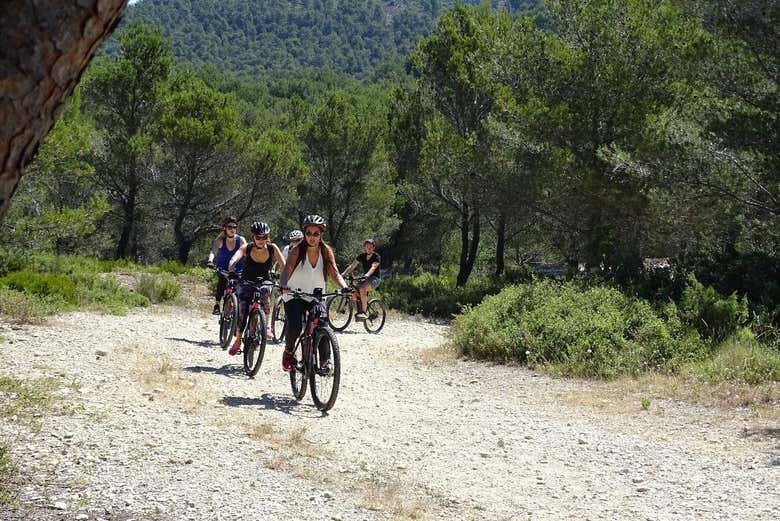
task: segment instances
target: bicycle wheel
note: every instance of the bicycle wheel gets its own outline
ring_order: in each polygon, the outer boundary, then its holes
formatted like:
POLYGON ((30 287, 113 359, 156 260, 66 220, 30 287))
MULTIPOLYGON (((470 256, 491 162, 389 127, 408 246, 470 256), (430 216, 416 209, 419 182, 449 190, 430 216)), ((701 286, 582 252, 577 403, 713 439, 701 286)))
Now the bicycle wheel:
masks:
POLYGON ((277 300, 272 313, 272 320, 271 327, 273 336, 273 340, 277 343, 282 343, 285 337, 286 323, 286 318, 283 299, 279 298, 277 300))
POLYGON ((244 370, 248 376, 254 377, 260 369, 263 360, 266 344, 266 329, 264 312, 260 309, 256 309, 251 311, 246 328, 243 353, 244 359, 244 370))
POLYGON ((367 318, 363 323, 367 332, 375 334, 380 332, 385 323, 387 310, 386 311, 386 306, 382 300, 378 299, 373 299, 368 302, 366 313, 367 318))
POLYGON ((338 343, 335 333, 326 327, 318 330, 315 334, 314 345, 312 349, 312 361, 310 377, 310 383, 312 398, 316 407, 323 412, 331 409, 335 403, 338 394, 340 379, 340 356, 338 343))
POLYGON ((295 345, 293 355, 295 359, 292 369, 290 372, 290 379, 292 392, 296 400, 299 401, 303 399, 306 393, 307 364, 304 358, 303 352, 302 337, 299 337, 295 345))
POLYGON ((223 305, 222 312, 220 316, 220 345, 223 350, 227 349, 230 342, 235 333, 237 322, 238 302, 235 294, 231 294, 223 299, 223 305))
POLYGON ((351 296, 347 295, 339 295, 329 299, 327 305, 327 314, 330 327, 335 331, 344 331, 351 321, 353 308, 351 296))

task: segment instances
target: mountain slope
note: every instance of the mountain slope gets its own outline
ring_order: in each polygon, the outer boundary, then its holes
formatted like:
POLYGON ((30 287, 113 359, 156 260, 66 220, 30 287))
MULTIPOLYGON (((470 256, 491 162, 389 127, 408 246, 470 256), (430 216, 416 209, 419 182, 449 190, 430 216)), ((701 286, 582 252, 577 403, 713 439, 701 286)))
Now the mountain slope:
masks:
MULTIPOLYGON (((296 0, 142 0, 129 8, 126 21, 139 20, 160 26, 171 39, 177 58, 196 63, 212 63, 222 68, 237 72, 254 73, 263 70, 289 69, 300 66, 313 67, 327 67, 355 75, 365 74, 390 56, 406 55, 414 46, 419 38, 429 33, 439 15, 454 4, 453 0, 296 0)), ((536 8, 540 0, 501 0, 493 3, 515 10, 536 8)), ((478 0, 468 0, 463 3, 478 3, 478 0)))

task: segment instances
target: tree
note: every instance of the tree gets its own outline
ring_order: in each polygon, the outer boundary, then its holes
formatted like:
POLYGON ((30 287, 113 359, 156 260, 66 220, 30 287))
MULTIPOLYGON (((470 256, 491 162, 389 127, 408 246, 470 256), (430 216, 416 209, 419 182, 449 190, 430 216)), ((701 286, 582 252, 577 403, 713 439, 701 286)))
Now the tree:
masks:
POLYGON ((84 88, 85 103, 102 134, 102 144, 94 159, 98 178, 110 195, 111 201, 117 205, 117 219, 120 230, 115 257, 138 256, 138 224, 142 190, 148 172, 146 161, 151 149, 149 131, 158 113, 172 63, 172 51, 159 30, 136 22, 122 30, 119 36, 119 53, 117 57, 103 59, 91 70, 84 88))
POLYGON ((113 30, 123 15, 126 4, 125 0, 85 0, 64 2, 60 0, 46 0, 33 3, 25 0, 12 0, 3 4, 3 15, 0 19, 0 48, 5 50, 0 56, 0 115, 0 220, 4 216, 21 177, 24 168, 33 158, 41 141, 51 128, 63 104, 73 91, 95 51, 113 30))
POLYGON ((322 212, 328 223, 328 235, 333 245, 337 250, 346 245, 348 230, 365 229, 365 218, 382 219, 389 216, 395 191, 383 191, 381 187, 387 175, 386 162, 382 142, 385 130, 384 109, 364 96, 337 91, 333 91, 326 94, 312 110, 311 119, 303 131, 304 158, 309 170, 309 178, 301 191, 302 202, 308 213, 322 212), (369 193, 380 196, 372 201, 369 193))

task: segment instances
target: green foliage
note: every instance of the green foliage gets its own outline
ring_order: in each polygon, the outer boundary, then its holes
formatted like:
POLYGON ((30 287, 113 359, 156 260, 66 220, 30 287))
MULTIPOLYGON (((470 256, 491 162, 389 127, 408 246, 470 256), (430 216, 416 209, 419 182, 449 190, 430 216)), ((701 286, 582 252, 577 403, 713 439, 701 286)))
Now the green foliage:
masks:
POLYGON ((164 273, 162 274, 142 274, 136 284, 136 291, 140 294, 148 298, 151 302, 156 303, 170 302, 175 300, 181 293, 181 286, 171 274, 164 273))
POLYGON ((168 273, 172 275, 180 275, 188 273, 191 269, 191 268, 177 261, 173 260, 165 260, 161 262, 155 267, 160 271, 164 273, 168 273))
POLYGON ((45 298, 35 295, 29 294, 19 291, 0 288, 0 313, 12 321, 18 323, 38 324, 44 322, 47 317, 67 309, 66 303, 58 298, 45 298))
POLYGON ((671 370, 683 362, 702 355, 704 347, 698 337, 667 323, 647 302, 629 297, 615 289, 603 286, 587 288, 573 283, 560 284, 547 281, 508 287, 457 317, 453 323, 454 343, 464 354, 481 358, 515 361, 532 365, 547 366, 565 375, 609 378, 624 374, 638 374, 651 370, 671 370))
MULTIPOLYGON (((364 0, 360 2, 305 0, 293 3, 280 0, 227 0, 219 2, 204 0, 144 0, 128 7, 127 19, 160 25, 172 40, 178 57, 194 63, 213 63, 224 69, 250 74, 270 70, 292 69, 301 66, 330 68, 362 76, 385 63, 387 56, 406 55, 421 36, 427 34, 442 11, 455 4, 454 0, 431 1, 427 0, 364 0)), ((492 2, 515 9, 538 8, 537 0, 512 0, 507 2, 492 2)), ((478 3, 479 0, 466 0, 466 3, 478 3)))
POLYGON ((46 273, 42 274, 28 271, 20 271, 11 273, 0 279, 0 287, 11 289, 27 293, 41 297, 60 297, 65 303, 73 305, 76 303, 76 286, 68 277, 46 273))
POLYGON ((388 306, 410 314, 422 314, 428 316, 444 318, 450 318, 461 311, 464 307, 476 305, 487 295, 498 292, 500 287, 488 279, 475 279, 463 287, 456 287, 454 278, 425 273, 417 276, 399 276, 383 280, 379 290, 388 306))
POLYGON ((703 286, 692 273, 682 294, 681 307, 682 316, 687 323, 699 331, 703 337, 720 341, 734 334, 738 329, 746 324, 748 317, 748 303, 745 297, 740 298, 734 293, 724 298, 714 288, 703 286))
POLYGON ((771 349, 751 339, 739 339, 735 337, 727 340, 717 349, 711 358, 698 363, 690 364, 683 369, 683 373, 713 384, 727 382, 731 383, 755 385, 780 382, 780 351, 771 349))
POLYGON ((7 445, 0 445, 0 506, 10 504, 12 501, 12 497, 10 489, 10 484, 13 477, 16 473, 16 468, 10 455, 10 447, 7 445))

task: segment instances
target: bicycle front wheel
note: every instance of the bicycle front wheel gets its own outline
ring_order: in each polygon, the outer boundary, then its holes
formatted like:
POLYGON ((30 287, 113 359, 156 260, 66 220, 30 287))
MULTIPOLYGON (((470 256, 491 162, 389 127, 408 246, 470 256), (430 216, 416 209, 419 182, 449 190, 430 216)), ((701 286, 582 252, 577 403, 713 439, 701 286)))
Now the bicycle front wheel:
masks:
POLYGON ((276 301, 272 315, 272 320, 271 327, 273 336, 273 340, 277 343, 280 343, 284 341, 286 328, 286 318, 284 306, 284 301, 280 298, 276 301))
POLYGON ((237 298, 235 294, 231 294, 223 299, 223 303, 222 312, 220 316, 220 332, 219 330, 220 345, 223 350, 226 350, 235 333, 237 323, 238 303, 237 298))
POLYGON ((366 312, 367 317, 364 322, 364 326, 367 332, 375 334, 380 332, 385 323, 387 310, 386 311, 386 306, 382 300, 378 299, 373 299, 368 302, 366 312))
POLYGON ((303 337, 299 337, 296 342, 293 354, 294 360, 290 374, 290 379, 292 392, 296 400, 299 401, 303 399, 306 393, 307 363, 304 357, 302 341, 303 337))
POLYGON ((266 333, 265 316, 263 310, 256 309, 251 311, 246 328, 243 353, 244 359, 244 370, 248 376, 254 377, 260 369, 263 360, 266 344, 266 333))
POLYGON ((328 300, 327 309, 328 322, 331 328, 335 331, 343 331, 350 324, 352 317, 352 298, 348 295, 338 295, 328 300))
POLYGON ((316 407, 323 412, 330 410, 334 405, 338 394, 340 379, 340 356, 338 343, 335 333, 326 327, 315 332, 311 358, 312 360, 310 378, 310 383, 312 398, 316 407))

